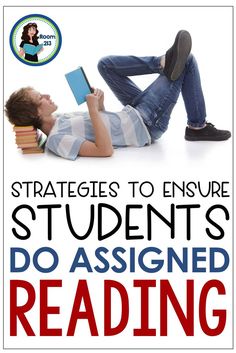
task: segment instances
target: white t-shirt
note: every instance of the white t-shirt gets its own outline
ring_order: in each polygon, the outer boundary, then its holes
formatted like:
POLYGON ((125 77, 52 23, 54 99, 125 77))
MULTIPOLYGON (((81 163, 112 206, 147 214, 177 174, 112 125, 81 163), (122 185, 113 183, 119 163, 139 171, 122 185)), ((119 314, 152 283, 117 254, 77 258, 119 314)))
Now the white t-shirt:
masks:
MULTIPOLYGON (((77 158, 81 146, 84 141, 87 140, 95 142, 94 129, 88 112, 72 112, 74 113, 58 114, 57 119, 47 139, 46 148, 58 155, 64 158, 74 160, 77 158)), ((151 137, 138 111, 127 104, 121 112, 116 113, 105 111, 100 112, 103 121, 111 137, 113 147, 135 146, 139 147, 147 145, 151 143, 151 137)))

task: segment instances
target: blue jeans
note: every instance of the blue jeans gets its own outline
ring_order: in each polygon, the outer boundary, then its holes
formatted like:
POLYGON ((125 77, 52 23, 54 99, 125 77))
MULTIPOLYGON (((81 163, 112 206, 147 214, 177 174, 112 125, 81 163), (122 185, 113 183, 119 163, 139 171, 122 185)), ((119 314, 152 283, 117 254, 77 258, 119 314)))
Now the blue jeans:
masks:
POLYGON ((184 71, 176 81, 170 81, 164 74, 160 63, 161 57, 151 56, 146 57, 126 56, 108 56, 101 59, 98 64, 98 70, 115 95, 123 105, 129 105, 138 110, 151 135, 152 139, 157 139, 167 130, 172 110, 176 103, 180 93, 182 94, 187 114, 187 124, 193 127, 202 127, 205 123, 206 114, 205 105, 197 63, 193 55, 190 54, 186 63, 184 71), (160 74, 154 81, 154 82, 143 91, 128 77, 131 76, 151 74, 156 73, 160 74))

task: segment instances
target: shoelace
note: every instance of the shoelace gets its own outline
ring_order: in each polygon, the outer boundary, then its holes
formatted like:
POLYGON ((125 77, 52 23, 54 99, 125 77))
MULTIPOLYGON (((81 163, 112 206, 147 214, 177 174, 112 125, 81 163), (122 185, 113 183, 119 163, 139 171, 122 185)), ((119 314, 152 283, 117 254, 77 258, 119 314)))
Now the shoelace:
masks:
POLYGON ((211 124, 213 123, 206 122, 206 126, 211 127, 215 130, 216 130, 215 125, 211 124))

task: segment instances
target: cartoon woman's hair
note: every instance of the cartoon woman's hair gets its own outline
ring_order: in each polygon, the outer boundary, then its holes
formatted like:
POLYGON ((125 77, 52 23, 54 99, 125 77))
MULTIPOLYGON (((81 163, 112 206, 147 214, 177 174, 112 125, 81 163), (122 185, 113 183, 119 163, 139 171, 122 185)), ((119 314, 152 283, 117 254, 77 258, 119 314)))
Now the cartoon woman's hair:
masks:
POLYGON ((28 31, 30 27, 34 27, 36 30, 36 32, 34 36, 32 37, 33 41, 36 41, 38 38, 37 34, 38 34, 37 24, 35 23, 29 23, 23 27, 23 30, 21 38, 23 40, 27 41, 31 38, 28 35, 28 31))

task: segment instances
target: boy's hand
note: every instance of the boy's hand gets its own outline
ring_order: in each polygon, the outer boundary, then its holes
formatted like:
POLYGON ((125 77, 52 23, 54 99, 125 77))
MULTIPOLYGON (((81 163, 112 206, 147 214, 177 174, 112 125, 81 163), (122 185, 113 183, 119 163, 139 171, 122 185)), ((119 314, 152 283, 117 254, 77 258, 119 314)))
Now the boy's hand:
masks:
POLYGON ((105 110, 104 105, 104 92, 100 89, 92 87, 93 91, 93 94, 97 96, 99 101, 99 111, 104 110, 105 110))
POLYGON ((93 93, 86 95, 86 100, 89 111, 97 111, 98 113, 99 109, 99 97, 93 93))

